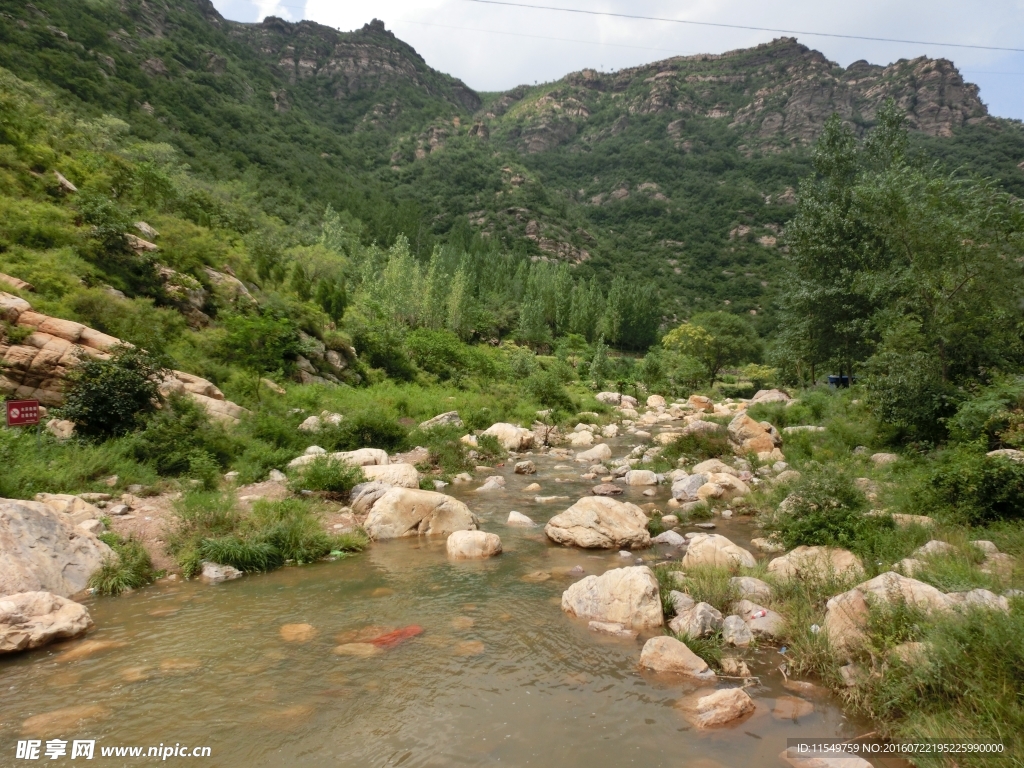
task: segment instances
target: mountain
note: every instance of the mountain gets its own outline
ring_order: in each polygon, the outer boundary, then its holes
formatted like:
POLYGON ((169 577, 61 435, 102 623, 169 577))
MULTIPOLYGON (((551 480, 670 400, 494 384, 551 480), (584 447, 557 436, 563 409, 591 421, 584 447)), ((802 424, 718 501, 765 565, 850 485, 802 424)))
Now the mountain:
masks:
POLYGON ((582 70, 553 83, 482 94, 431 67, 378 20, 347 34, 309 21, 291 23, 271 16, 256 25, 226 21, 207 0, 153 0, 25 3, 0 1, 0 67, 57 89, 86 114, 110 113, 128 122, 132 136, 177 147, 195 173, 214 182, 245 185, 256 204, 302 240, 328 204, 351 217, 364 242, 390 243, 403 232, 423 259, 437 242, 456 242, 467 248, 501 248, 537 260, 568 262, 580 274, 655 282, 668 319, 704 308, 722 308, 769 317, 786 222, 792 213, 798 181, 810 171, 810 147, 828 116, 836 111, 860 134, 870 127, 881 104, 891 97, 904 109, 921 153, 993 178, 1009 190, 1024 196, 1024 134, 1019 123, 993 117, 950 60, 920 58, 883 67, 859 61, 844 69, 790 37, 728 53, 678 57, 612 73, 582 70))

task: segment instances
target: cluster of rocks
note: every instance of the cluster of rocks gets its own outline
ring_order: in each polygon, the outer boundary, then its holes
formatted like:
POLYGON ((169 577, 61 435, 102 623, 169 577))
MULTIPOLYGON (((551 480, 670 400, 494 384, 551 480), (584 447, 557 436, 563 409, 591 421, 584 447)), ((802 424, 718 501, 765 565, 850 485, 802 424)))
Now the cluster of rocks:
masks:
MULTIPOLYGON (((112 348, 123 343, 118 339, 78 323, 48 316, 35 311, 27 301, 8 293, 0 292, 0 319, 11 325, 32 331, 18 344, 5 339, 0 344, 0 356, 3 366, 0 376, 0 392, 12 398, 37 400, 45 406, 59 406, 63 401, 64 380, 70 370, 86 357, 107 359, 112 348)), ((226 399, 221 391, 209 381, 181 371, 170 371, 160 386, 160 395, 167 397, 174 393, 184 394, 199 403, 212 419, 235 423, 246 411, 242 407, 226 399)), ((70 434, 66 424, 54 427, 63 437, 70 434)))

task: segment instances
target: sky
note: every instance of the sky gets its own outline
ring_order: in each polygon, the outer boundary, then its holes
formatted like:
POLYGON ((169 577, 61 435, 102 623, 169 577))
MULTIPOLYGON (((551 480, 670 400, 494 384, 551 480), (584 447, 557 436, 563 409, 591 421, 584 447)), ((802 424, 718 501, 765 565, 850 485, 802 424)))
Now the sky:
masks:
MULTIPOLYGON (((678 55, 716 53, 753 46, 783 35, 777 32, 724 28, 663 21, 624 19, 456 0, 212 0, 222 15, 235 21, 254 22, 272 14, 293 21, 308 19, 346 31, 357 29, 375 17, 421 54, 430 66, 459 78, 476 91, 503 91, 518 84, 551 81, 584 68, 616 70, 678 55)), ((675 19, 799 31, 797 39, 844 67, 861 58, 878 65, 923 56, 952 59, 967 81, 979 84, 982 99, 994 115, 1024 120, 1024 52, 948 47, 936 43, 1024 49, 1024 0, 862 0, 858 3, 817 0, 530 0, 524 3, 675 19), (897 43, 813 36, 810 32, 922 41, 897 43)))

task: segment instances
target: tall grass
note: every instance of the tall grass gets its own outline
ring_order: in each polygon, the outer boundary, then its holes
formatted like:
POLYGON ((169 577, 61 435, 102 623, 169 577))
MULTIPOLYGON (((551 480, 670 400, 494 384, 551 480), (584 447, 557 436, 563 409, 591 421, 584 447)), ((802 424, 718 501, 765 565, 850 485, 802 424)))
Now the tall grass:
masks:
POLYGON ((104 559, 100 568, 90 577, 89 585, 97 594, 115 596, 132 589, 136 589, 151 583, 158 575, 154 569, 150 556, 140 541, 132 537, 125 539, 112 532, 106 532, 99 535, 100 539, 114 550, 114 555, 104 559))

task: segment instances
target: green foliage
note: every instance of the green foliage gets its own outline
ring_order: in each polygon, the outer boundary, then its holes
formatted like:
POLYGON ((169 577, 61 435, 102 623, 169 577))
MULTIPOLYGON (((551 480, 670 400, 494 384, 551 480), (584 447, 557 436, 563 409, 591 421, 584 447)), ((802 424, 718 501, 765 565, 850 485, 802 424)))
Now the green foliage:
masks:
POLYGON ((720 311, 695 314, 688 323, 677 327, 663 337, 661 345, 682 355, 698 360, 703 369, 709 386, 713 385, 724 367, 753 359, 760 355, 760 345, 754 328, 743 317, 720 311))
POLYGON ((126 539, 112 532, 106 532, 99 535, 100 539, 114 551, 114 556, 105 558, 100 568, 89 578, 89 585, 97 594, 116 596, 127 590, 137 589, 153 582, 157 575, 153 568, 151 558, 140 541, 132 537, 126 539))
POLYGON ((682 458, 694 463, 699 463, 704 460, 730 455, 732 452, 726 431, 723 429, 716 432, 709 432, 703 431, 682 435, 666 446, 660 456, 673 463, 682 458))
POLYGON ((365 447, 380 448, 391 453, 404 445, 408 431, 392 417, 379 409, 375 410, 363 410, 347 414, 341 424, 330 430, 324 430, 322 442, 324 447, 339 450, 353 450, 365 447))
POLYGON ((298 330, 293 321, 283 317, 276 317, 270 314, 239 314, 229 315, 223 319, 225 332, 221 348, 221 352, 225 359, 253 372, 258 375, 288 367, 290 357, 300 352, 298 330))
POLYGON ((1006 458, 986 456, 986 446, 971 443, 953 446, 939 455, 930 477, 931 497, 943 507, 954 521, 971 525, 977 525, 1003 520, 1018 520, 1024 517, 1024 465, 1006 458))
POLYGON ((525 387, 532 398, 546 408, 557 409, 568 413, 576 410, 576 406, 572 398, 563 385, 559 377, 554 371, 540 370, 529 377, 525 382, 525 387))
POLYGON ((212 423, 203 408, 188 396, 178 394, 169 398, 162 409, 151 416, 144 429, 132 438, 134 456, 140 461, 151 463, 159 474, 167 476, 188 475, 202 481, 208 486, 215 487, 221 468, 227 465, 238 449, 237 440, 221 425, 212 423))
POLYGON ((346 496, 356 484, 366 481, 361 468, 331 458, 327 455, 319 455, 311 462, 300 467, 294 471, 290 484, 293 491, 309 490, 322 492, 334 497, 346 496))
POLYGON ((138 428, 148 414, 154 411, 162 369, 157 360, 143 350, 127 347, 118 347, 109 359, 88 358, 67 374, 64 403, 60 410, 63 417, 74 422, 78 433, 88 437, 101 439, 125 434, 138 428))

